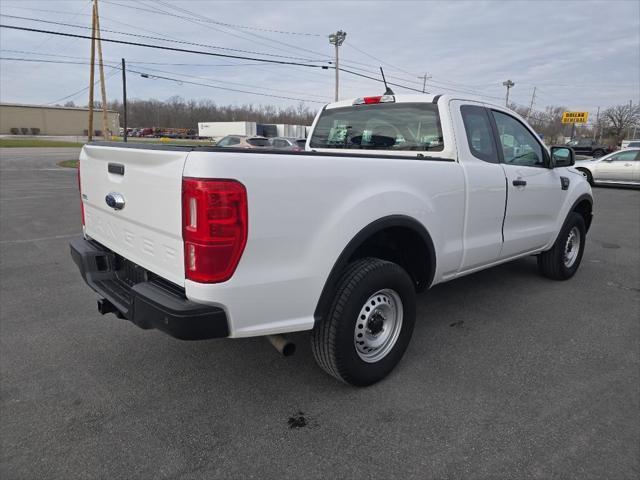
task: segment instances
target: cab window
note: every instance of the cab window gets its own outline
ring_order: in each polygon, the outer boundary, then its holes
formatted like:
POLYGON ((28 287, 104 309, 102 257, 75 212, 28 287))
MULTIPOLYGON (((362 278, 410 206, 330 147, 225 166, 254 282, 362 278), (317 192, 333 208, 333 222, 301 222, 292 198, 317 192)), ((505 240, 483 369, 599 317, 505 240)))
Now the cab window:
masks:
POLYGON ((485 108, 471 105, 465 105, 461 107, 461 113, 466 133, 469 148, 473 156, 477 158, 488 162, 495 163, 499 163, 492 130, 489 117, 485 108))
POLYGON ((510 116, 497 111, 492 111, 493 116, 496 124, 498 136, 498 140, 502 149, 504 162, 505 164, 537 167, 545 167, 545 159, 541 145, 534 136, 521 122, 510 116))

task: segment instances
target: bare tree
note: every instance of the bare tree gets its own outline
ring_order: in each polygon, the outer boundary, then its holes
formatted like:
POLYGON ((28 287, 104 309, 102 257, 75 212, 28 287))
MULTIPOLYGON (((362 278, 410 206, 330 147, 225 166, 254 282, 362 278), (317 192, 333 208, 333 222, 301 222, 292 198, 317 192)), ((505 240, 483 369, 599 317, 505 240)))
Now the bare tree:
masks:
MULTIPOLYGON (((182 128, 197 129, 198 122, 215 121, 252 121, 262 123, 281 123, 311 125, 316 111, 302 104, 296 107, 280 108, 270 105, 257 105, 253 104, 238 106, 220 106, 208 99, 196 100, 185 100, 178 96, 173 96, 165 101, 135 99, 128 100, 128 124, 135 127, 182 128)), ((123 113, 122 104, 118 101, 109 103, 109 108, 123 113)))
POLYGON ((624 137, 625 130, 638 126, 640 123, 640 105, 624 104, 607 108, 604 112, 603 116, 610 130, 610 133, 615 137, 617 141, 621 141, 624 137))

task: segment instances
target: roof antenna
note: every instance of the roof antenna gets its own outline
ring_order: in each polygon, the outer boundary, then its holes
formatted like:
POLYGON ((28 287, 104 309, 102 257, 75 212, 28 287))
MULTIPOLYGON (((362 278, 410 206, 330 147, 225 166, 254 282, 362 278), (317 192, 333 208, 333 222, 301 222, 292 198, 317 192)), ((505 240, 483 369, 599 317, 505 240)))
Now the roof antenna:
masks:
POLYGON ((384 73, 382 67, 380 67, 380 70, 384 84, 386 89, 384 95, 395 95, 393 91, 394 90, 391 90, 387 84, 384 73))

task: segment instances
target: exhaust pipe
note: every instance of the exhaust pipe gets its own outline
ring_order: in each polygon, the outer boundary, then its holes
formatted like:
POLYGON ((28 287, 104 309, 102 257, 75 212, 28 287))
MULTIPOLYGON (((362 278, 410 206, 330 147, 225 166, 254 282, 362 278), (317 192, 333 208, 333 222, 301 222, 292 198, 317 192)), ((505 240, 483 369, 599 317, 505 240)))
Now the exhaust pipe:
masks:
POLYGON ((283 335, 278 334, 276 335, 267 335, 266 338, 279 353, 286 357, 293 355, 295 353, 296 345, 288 339, 283 335))

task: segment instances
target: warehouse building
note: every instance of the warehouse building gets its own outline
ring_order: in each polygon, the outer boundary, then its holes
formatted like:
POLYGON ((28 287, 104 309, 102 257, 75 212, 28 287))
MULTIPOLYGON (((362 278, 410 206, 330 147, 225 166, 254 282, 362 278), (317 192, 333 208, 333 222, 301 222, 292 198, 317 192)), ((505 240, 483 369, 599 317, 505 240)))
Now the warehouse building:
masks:
MULTIPOLYGON (((7 135, 37 135, 60 136, 86 136, 88 132, 88 119, 89 115, 88 108, 34 105, 0 103, 0 134, 7 135)), ((113 136, 118 134, 120 125, 118 112, 108 110, 107 115, 107 128, 113 136)), ((94 135, 98 136, 102 135, 102 111, 98 110, 93 113, 94 135)))

